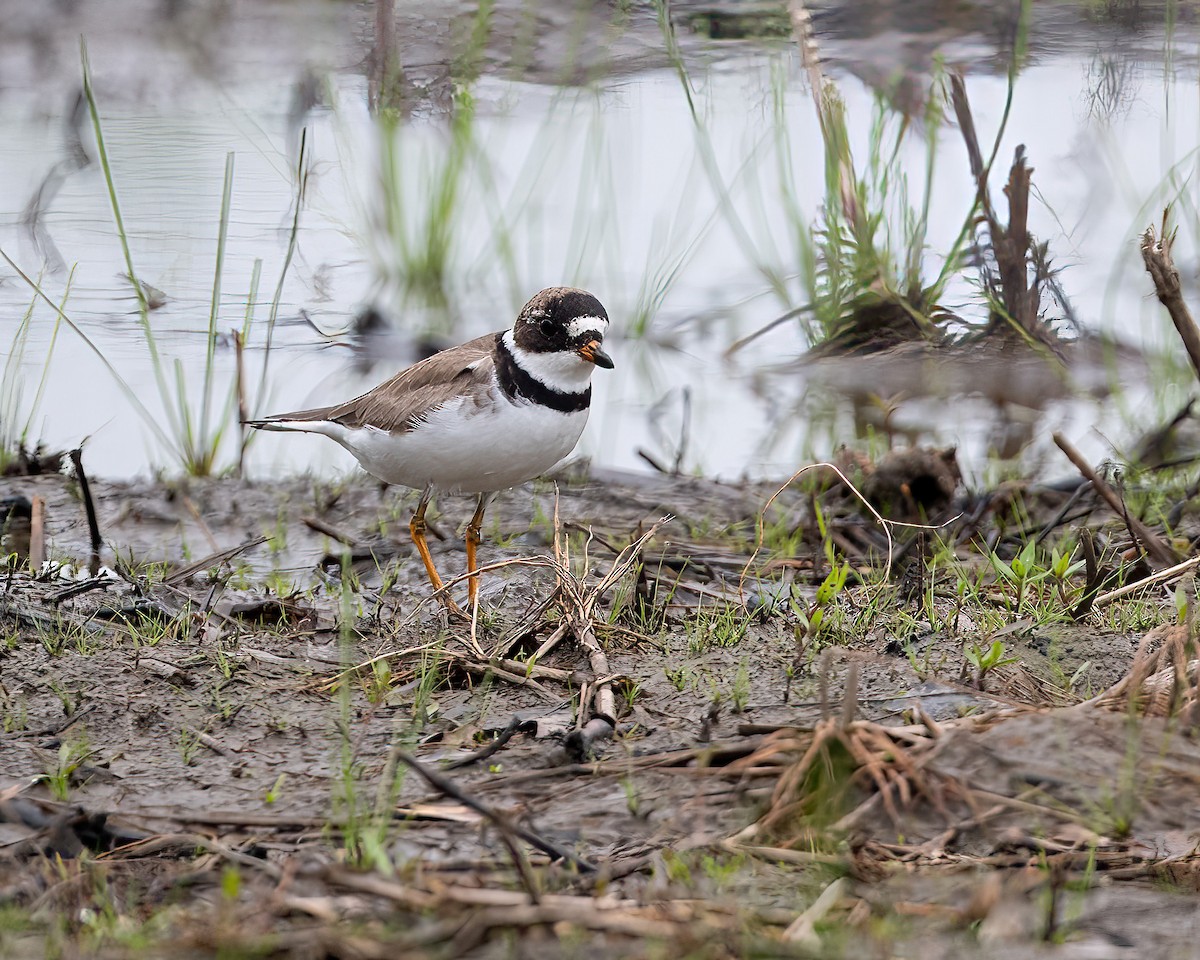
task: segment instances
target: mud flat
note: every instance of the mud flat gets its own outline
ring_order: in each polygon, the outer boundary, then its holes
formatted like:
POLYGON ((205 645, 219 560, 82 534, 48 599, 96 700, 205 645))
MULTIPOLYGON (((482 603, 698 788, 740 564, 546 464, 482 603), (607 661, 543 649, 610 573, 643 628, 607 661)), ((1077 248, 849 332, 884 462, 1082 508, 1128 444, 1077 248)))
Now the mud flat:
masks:
MULTIPOLYGON (((1011 490, 956 495, 919 535, 896 526, 889 565, 885 532, 843 482, 803 477, 788 486, 614 474, 580 466, 500 498, 483 556, 490 563, 474 623, 448 621, 430 597, 406 530, 409 499, 365 481, 90 483, 104 544, 95 573, 78 485, 60 475, 6 480, 4 495, 44 501, 47 564, 37 578, 14 563, 0 588, 0 839, 0 947, 5 956, 268 956, 547 955, 676 956, 813 955, 1031 956, 1190 955, 1197 825, 1194 676, 1187 617, 1159 584, 1107 601, 1105 590, 1150 572, 1122 559, 1129 535, 1094 493, 1030 484, 1021 490, 1025 521, 1051 531, 1015 583, 1011 490), (1098 572, 1052 565, 1058 541, 1092 536, 1098 572), (1073 500, 1073 524, 1055 527, 1063 505, 1073 500)), ((449 576, 464 567, 458 531, 471 504, 445 499, 434 557, 449 576)), ((861 463, 862 483, 921 459, 861 463)))

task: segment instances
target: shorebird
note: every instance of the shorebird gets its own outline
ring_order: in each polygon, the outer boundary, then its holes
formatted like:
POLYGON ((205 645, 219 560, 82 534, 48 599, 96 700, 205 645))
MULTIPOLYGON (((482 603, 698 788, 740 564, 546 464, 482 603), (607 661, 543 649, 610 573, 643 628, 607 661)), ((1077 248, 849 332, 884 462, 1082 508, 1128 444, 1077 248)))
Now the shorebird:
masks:
POLYGON ((246 421, 257 429, 324 434, 346 448, 370 474, 387 483, 422 490, 409 530, 435 593, 446 608, 456 609, 434 564, 426 539, 425 509, 434 493, 479 495, 465 535, 469 600, 474 605, 478 592, 477 551, 485 508, 498 491, 526 482, 551 468, 575 447, 587 420, 591 398, 591 375, 597 366, 611 369, 614 363, 601 347, 610 322, 604 308, 592 294, 575 288, 554 287, 541 290, 522 308, 513 327, 440 352, 404 370, 358 398, 343 403, 246 421))

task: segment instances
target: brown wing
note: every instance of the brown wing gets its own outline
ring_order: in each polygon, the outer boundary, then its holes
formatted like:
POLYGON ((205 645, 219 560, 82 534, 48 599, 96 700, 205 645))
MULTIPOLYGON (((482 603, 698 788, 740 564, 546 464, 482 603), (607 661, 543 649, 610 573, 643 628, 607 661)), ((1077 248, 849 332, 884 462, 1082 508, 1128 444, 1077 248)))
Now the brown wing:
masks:
POLYGON ((337 405, 273 416, 270 421, 333 421, 352 428, 369 425, 391 432, 404 432, 411 429, 428 412, 457 396, 471 393, 488 384, 493 378, 495 334, 490 334, 436 354, 405 369, 360 397, 337 405))

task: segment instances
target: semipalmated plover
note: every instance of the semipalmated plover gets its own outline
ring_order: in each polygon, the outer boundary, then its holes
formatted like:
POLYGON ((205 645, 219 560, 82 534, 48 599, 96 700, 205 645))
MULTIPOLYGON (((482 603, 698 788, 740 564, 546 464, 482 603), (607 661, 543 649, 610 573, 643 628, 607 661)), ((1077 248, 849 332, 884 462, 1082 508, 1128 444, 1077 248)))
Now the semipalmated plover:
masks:
MULTIPOLYGON (((566 286, 542 289, 522 308, 513 327, 445 350, 410 367, 356 399, 336 405, 277 415, 246 423, 260 429, 324 434, 345 447, 367 472, 385 482, 423 491, 410 523, 410 532, 435 592, 444 588, 426 543, 425 511, 433 493, 478 494, 477 506, 465 533, 470 601, 475 602, 478 586, 476 554, 485 508, 497 491, 525 482, 547 471, 573 449, 587 421, 591 397, 590 377, 596 366, 612 368, 614 363, 601 347, 610 321, 604 308, 592 294, 566 286)), ((446 593, 437 594, 447 608, 455 606, 446 593)))

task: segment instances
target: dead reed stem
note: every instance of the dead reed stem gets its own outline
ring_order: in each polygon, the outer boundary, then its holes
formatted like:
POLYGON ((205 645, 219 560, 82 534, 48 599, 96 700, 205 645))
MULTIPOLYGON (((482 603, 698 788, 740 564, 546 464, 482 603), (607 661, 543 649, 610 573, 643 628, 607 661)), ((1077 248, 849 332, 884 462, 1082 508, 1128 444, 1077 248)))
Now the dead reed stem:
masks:
POLYGON ((82 463, 82 448, 76 448, 70 452, 70 457, 74 466, 82 497, 89 531, 91 547, 94 555, 98 552, 103 542, 100 534, 94 502, 87 476, 82 463))
POLYGON ((1139 542, 1153 562, 1160 566, 1175 566, 1180 559, 1173 549, 1159 538, 1135 516, 1130 513, 1124 502, 1095 471, 1078 450, 1060 432, 1055 432, 1052 437, 1055 443, 1078 469, 1081 475, 1091 483, 1096 491, 1117 515, 1123 519, 1135 539, 1139 542))
POLYGON ((1157 297, 1167 309, 1173 323, 1182 340, 1194 369, 1200 378, 1200 331, 1187 306, 1182 295, 1180 274, 1173 261, 1172 249, 1178 230, 1169 224, 1170 209, 1169 205, 1163 212, 1161 227, 1161 239, 1157 237, 1153 226, 1147 228, 1141 239, 1141 249, 1143 260, 1154 284, 1157 297))
POLYGON ((45 499, 39 495, 34 495, 31 500, 32 505, 30 525, 30 535, 29 558, 30 569, 34 577, 38 575, 46 558, 45 543, 45 499))
POLYGON ((250 419, 245 385, 244 338, 240 330, 232 330, 232 336, 235 347, 236 381, 236 390, 238 410, 238 424, 239 434, 238 457, 235 475, 240 478, 244 475, 244 459, 247 443, 247 432, 246 421, 250 419))

